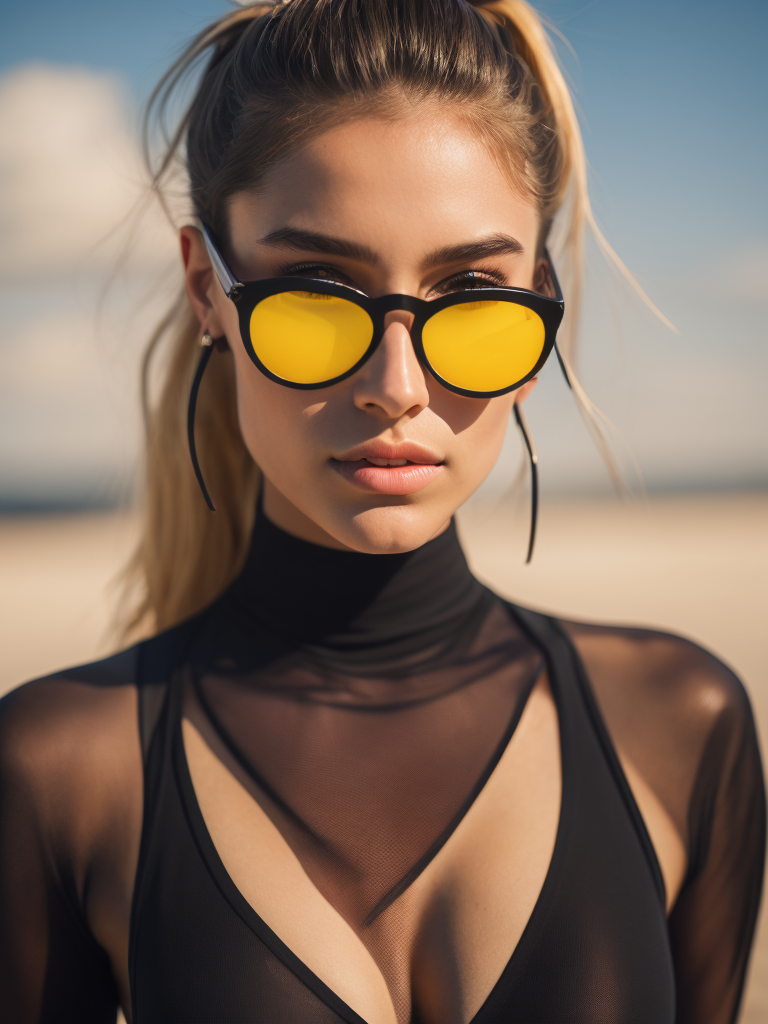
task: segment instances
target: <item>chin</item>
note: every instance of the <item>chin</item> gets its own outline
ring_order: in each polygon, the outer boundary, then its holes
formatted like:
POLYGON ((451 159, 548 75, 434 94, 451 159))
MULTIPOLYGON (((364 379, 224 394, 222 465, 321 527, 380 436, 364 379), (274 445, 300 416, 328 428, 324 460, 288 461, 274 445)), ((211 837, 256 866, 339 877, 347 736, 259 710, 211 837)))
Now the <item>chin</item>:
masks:
POLYGON ((340 516, 333 524, 333 528, 326 528, 335 538, 354 550, 372 554, 390 554, 407 552, 418 548, 441 533, 447 526, 452 514, 451 510, 425 507, 417 504, 376 506, 345 517, 340 516))

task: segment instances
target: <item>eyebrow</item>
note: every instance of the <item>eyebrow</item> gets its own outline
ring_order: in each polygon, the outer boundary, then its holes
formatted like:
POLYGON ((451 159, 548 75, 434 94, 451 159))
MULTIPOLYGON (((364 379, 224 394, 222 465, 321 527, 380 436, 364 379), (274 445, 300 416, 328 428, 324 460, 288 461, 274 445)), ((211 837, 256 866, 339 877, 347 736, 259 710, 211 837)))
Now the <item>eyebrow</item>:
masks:
MULTIPOLYGON (((373 265, 379 264, 379 258, 373 250, 363 244, 311 231, 286 227, 271 232, 260 240, 262 244, 302 251, 309 251, 347 258, 373 265)), ((497 233, 476 241, 443 247, 425 256, 420 263, 420 270, 432 269, 447 264, 472 261, 506 254, 521 255, 525 249, 518 240, 506 234, 497 233)))
POLYGON ((503 234, 494 234, 478 241, 443 247, 429 254, 421 262, 420 269, 425 270, 448 264, 462 262, 472 262, 480 259, 507 254, 521 255, 525 250, 520 242, 511 236, 503 234))
POLYGON ((302 251, 312 251, 329 255, 344 257, 373 265, 378 264, 378 257, 374 251, 361 244, 315 232, 292 228, 281 228, 270 233, 260 240, 262 244, 302 251))

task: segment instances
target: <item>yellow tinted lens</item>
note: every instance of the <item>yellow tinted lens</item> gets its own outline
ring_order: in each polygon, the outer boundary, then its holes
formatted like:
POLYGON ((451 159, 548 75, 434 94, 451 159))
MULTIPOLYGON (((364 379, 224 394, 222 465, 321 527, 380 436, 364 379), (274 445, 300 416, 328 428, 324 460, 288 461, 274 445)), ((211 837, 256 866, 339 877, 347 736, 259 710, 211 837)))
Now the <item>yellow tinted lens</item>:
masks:
POLYGON ((538 314, 524 306, 510 302, 493 300, 462 303, 447 307, 430 318, 423 328, 422 337, 425 352, 432 367, 446 382, 463 389, 475 391, 498 391, 519 382, 534 368, 543 350, 545 342, 545 327, 538 314))
POLYGON ((278 377, 294 383, 314 384, 330 380, 343 374, 353 367, 368 349, 373 333, 373 324, 367 313, 354 303, 336 296, 300 291, 277 293, 259 302, 254 309, 250 321, 250 336, 254 351, 264 366, 278 377))

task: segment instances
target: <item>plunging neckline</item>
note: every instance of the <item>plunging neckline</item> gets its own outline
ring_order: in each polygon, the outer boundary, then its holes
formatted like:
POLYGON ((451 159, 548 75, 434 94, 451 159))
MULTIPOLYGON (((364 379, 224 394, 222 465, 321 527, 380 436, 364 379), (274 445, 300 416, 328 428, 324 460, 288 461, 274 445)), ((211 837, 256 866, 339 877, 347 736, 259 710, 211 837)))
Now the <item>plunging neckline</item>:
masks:
MULTIPOLYGON (((204 862, 222 894, 248 927, 259 937, 275 956, 319 998, 349 1024, 369 1024, 364 1018, 339 996, 298 956, 289 947, 258 913, 237 886, 223 863, 204 818, 192 780, 182 732, 182 715, 178 715, 174 730, 174 761, 177 779, 188 821, 204 862)), ((524 965, 526 948, 531 946, 546 917, 551 892, 556 885, 558 873, 572 822, 572 772, 570 768, 570 745, 558 682, 552 678, 551 666, 547 666, 549 683, 556 709, 560 758, 560 805, 553 849, 544 879, 532 909, 510 957, 477 1011, 466 1024, 484 1024, 492 1019, 494 1005, 514 983, 524 965)), ((536 683, 527 692, 523 707, 515 714, 516 724, 507 737, 503 749, 494 753, 492 770, 483 773, 482 784, 473 792, 471 801, 462 806, 461 818, 452 825, 456 830, 487 785, 517 730, 518 725, 536 683)))

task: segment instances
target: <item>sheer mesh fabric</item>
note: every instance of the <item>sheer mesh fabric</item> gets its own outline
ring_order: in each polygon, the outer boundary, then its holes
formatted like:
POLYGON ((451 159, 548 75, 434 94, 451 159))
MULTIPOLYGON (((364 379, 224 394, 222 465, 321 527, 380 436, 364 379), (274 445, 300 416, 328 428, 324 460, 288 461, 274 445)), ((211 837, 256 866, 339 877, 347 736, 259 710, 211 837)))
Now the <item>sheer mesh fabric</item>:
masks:
POLYGON ((340 664, 319 666, 301 655, 280 660, 263 672, 232 676, 203 674, 197 678, 197 696, 220 736, 256 783, 259 802, 293 849, 313 883, 365 942, 387 979, 401 1021, 410 1019, 410 950, 417 925, 397 901, 441 848, 476 797, 507 745, 541 667, 541 655, 514 625, 501 606, 481 601, 483 615, 447 653, 434 652, 424 664, 408 659, 398 672, 392 659, 388 676, 345 675, 340 664))
POLYGON ((129 668, 133 658, 124 656, 24 686, 0 700, 0 1021, 113 1022, 118 1001, 128 1004, 127 950, 130 908, 142 820, 142 765, 138 739, 137 696, 129 668))
POLYGON ((409 889, 464 817, 513 734, 543 661, 552 683, 562 733, 563 803, 555 852, 528 927, 473 1022, 647 1024, 649 1020, 725 1024, 736 1018, 759 899, 764 851, 764 796, 758 749, 748 701, 737 679, 712 656, 681 639, 651 632, 565 624, 511 609, 470 578, 453 530, 408 556, 368 556, 322 550, 289 537, 260 518, 244 575, 205 615, 113 659, 29 684, 0 701, 0 1020, 108 1022, 120 1001, 135 1022, 210 1021, 360 1023, 361 1019, 303 966, 255 914, 225 875, 195 805, 179 739, 183 708, 197 703, 221 741, 253 781, 254 794, 317 888, 365 942, 390 987, 399 1021, 437 1022, 431 1007, 411 996, 420 990, 408 940, 420 923, 410 917, 409 889), (616 754, 635 767, 669 815, 685 846, 688 869, 666 926, 658 863, 616 754), (155 701, 143 770, 136 687, 155 701))
POLYGON ((738 1000, 759 903, 765 840, 765 802, 759 751, 746 692, 732 672, 703 649, 677 637, 649 630, 598 627, 569 623, 567 629, 577 646, 616 747, 634 764, 668 813, 684 843, 687 856, 687 874, 668 920, 678 997, 677 1022, 728 1021, 738 1000))
POLYGON ((513 623, 505 608, 472 578, 463 560, 455 560, 456 539, 453 527, 424 550, 409 555, 378 557, 323 550, 287 537, 267 522, 261 522, 243 578, 221 606, 228 625, 226 653, 201 641, 196 656, 202 664, 194 673, 194 693, 219 736, 257 786, 256 798, 293 850, 313 883, 365 943, 386 978, 399 1020, 410 1020, 411 949, 418 926, 401 897, 450 836, 503 754, 542 666, 541 652, 513 623), (252 669, 254 633, 268 623, 290 650, 252 669), (293 581, 282 570, 297 554, 301 557, 304 585, 299 603, 293 581), (228 665, 228 671, 205 671, 205 664, 228 665), (274 582, 267 590, 258 582, 265 578, 274 582))

